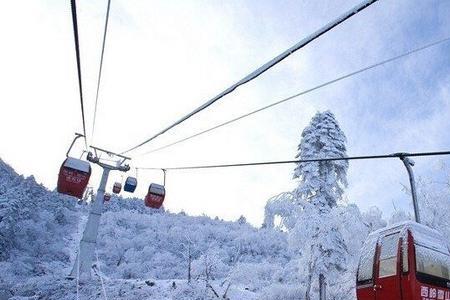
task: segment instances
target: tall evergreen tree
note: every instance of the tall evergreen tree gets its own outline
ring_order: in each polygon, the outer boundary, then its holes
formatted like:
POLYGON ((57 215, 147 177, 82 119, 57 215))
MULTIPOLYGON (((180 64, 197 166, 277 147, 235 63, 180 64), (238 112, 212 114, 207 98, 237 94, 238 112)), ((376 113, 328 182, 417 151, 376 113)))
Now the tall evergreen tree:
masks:
MULTIPOLYGON (((327 161, 325 162, 301 163, 296 166, 294 173, 294 178, 299 179, 300 183, 294 192, 298 199, 306 200, 318 207, 321 210, 327 210, 336 206, 338 201, 342 198, 344 189, 347 185, 346 175, 348 167, 348 161, 327 161)), ((346 138, 339 126, 333 114, 329 110, 321 113, 319 112, 313 117, 309 125, 303 130, 296 158, 301 160, 305 159, 337 157, 346 157, 346 138)))
MULTIPOLYGON (((291 240, 301 244, 303 255, 307 257, 308 277, 305 299, 311 299, 311 291, 314 282, 318 282, 321 299, 325 297, 326 276, 336 276, 345 270, 347 251, 346 246, 333 215, 333 209, 342 198, 347 182, 346 175, 348 167, 348 161, 327 161, 325 162, 300 163, 295 167, 294 178, 299 179, 299 185, 294 191, 294 197, 297 203, 303 203, 303 208, 298 216, 298 220, 292 234, 291 240)), ((329 110, 321 113, 319 112, 313 117, 309 125, 303 130, 296 158, 301 160, 305 159, 339 157, 346 157, 346 138, 333 115, 329 110)))

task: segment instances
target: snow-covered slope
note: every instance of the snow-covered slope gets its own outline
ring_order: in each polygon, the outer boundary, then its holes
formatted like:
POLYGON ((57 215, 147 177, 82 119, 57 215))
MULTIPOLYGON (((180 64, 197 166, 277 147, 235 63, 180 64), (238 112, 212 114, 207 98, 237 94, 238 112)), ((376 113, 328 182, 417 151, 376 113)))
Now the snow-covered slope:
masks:
MULTIPOLYGON (((276 281, 274 270, 280 270, 289 261, 285 251, 287 242, 285 234, 271 229, 257 229, 244 222, 226 222, 205 217, 194 217, 147 209, 139 199, 125 199, 114 197, 105 209, 98 238, 99 268, 104 277, 106 290, 111 298, 138 299, 207 299, 216 293, 237 299, 257 299, 258 291, 276 281), (189 262, 191 266, 191 284, 187 283, 189 262)), ((72 265, 80 234, 88 212, 88 205, 79 205, 73 198, 49 191, 34 181, 33 177, 24 178, 0 160, 0 275, 0 298, 36 296, 41 299, 74 299, 76 291, 76 282, 64 279, 72 265)), ((101 291, 99 277, 94 277, 92 283, 84 283, 79 291, 83 298, 96 299, 101 291)))
POLYGON ((21 285, 31 278, 37 276, 46 276, 50 275, 63 276, 70 261, 72 253, 73 239, 73 230, 76 226, 84 209, 79 207, 74 200, 50 191, 35 182, 34 177, 24 178, 16 174, 13 169, 0 160, 0 275, 0 290, 5 289, 9 290, 15 285, 21 285))

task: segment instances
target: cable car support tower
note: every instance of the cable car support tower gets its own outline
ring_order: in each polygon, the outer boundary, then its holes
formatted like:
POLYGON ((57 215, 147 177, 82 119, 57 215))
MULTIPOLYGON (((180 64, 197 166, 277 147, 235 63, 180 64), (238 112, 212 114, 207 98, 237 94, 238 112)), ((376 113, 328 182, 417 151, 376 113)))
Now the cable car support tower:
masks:
POLYGON ((91 204, 91 208, 86 226, 81 239, 78 252, 71 272, 68 278, 72 279, 84 277, 91 279, 91 268, 97 241, 98 230, 101 216, 103 211, 104 195, 110 171, 128 172, 130 168, 126 161, 131 159, 128 157, 114 153, 94 146, 90 146, 94 152, 93 154, 90 150, 87 155, 87 160, 100 166, 103 170, 101 180, 94 203, 91 204), (116 164, 114 165, 103 162, 98 154, 98 151, 117 158, 116 164))
POLYGON ((398 156, 403 163, 406 168, 408 173, 411 191, 411 194, 413 202, 414 214, 415 218, 415 222, 420 223, 421 223, 421 221, 418 203, 417 194, 414 175, 412 167, 415 165, 415 162, 408 157, 409 153, 397 153, 398 156))

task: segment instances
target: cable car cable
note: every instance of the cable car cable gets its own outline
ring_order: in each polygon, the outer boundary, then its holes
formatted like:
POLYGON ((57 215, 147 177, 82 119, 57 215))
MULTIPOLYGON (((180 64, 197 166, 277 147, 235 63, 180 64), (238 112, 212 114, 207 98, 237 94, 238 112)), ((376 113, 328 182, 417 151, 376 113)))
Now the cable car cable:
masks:
POLYGON ((75 0, 71 0, 71 8, 73 24, 74 39, 75 45, 76 56, 77 66, 78 79, 79 89, 81 108, 83 128, 85 143, 86 151, 88 148, 86 134, 85 118, 84 107, 83 97, 82 80, 81 69, 79 39, 78 30, 77 15, 76 4, 75 0))
POLYGON ((139 157, 162 150, 186 141, 204 134, 235 122, 265 110, 294 99, 295 98, 308 94, 314 91, 325 87, 367 71, 384 65, 400 59, 450 41, 450 37, 442 39, 411 50, 390 58, 368 66, 323 83, 278 101, 255 110, 209 128, 198 132, 194 134, 159 147, 139 155, 136 156, 139 157))
POLYGON ((450 155, 450 151, 441 151, 437 152, 427 152, 405 153, 399 153, 376 155, 355 156, 345 157, 317 158, 298 160, 270 161, 261 162, 239 163, 225 164, 207 165, 191 166, 169 167, 162 168, 144 167, 139 167, 139 169, 144 170, 183 170, 206 169, 218 168, 239 167, 257 166, 268 165, 275 165, 299 163, 321 162, 332 161, 339 161, 343 160, 347 161, 352 160, 358 160, 381 159, 391 158, 414 157, 431 156, 450 155))
POLYGON ((124 154, 134 150, 153 140, 178 125, 210 106, 220 99, 229 94, 239 87, 253 80, 286 58, 293 53, 302 48, 342 23, 379 0, 366 0, 361 3, 339 17, 335 20, 327 24, 317 31, 303 39, 293 46, 283 52, 246 76, 228 88, 189 113, 180 119, 141 143, 120 153, 124 154))
POLYGON ((105 46, 107 33, 108 24, 111 0, 108 0, 107 8, 106 13, 104 30, 102 48, 100 62, 98 75, 97 86, 94 112, 92 129, 91 136, 91 144, 93 143, 95 128, 96 120, 96 116, 98 104, 99 91, 100 87, 102 71, 103 62, 105 46))

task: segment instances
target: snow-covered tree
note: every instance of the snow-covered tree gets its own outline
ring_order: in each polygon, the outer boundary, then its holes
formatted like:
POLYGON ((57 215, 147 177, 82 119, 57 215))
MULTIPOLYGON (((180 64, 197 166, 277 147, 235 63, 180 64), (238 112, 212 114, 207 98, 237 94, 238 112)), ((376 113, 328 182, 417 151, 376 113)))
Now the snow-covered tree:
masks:
POLYGON ((265 205, 265 209, 263 227, 268 228, 275 228, 288 231, 293 228, 296 222, 297 210, 300 208, 294 202, 294 198, 293 194, 289 192, 285 192, 275 196, 269 199, 265 205), (276 218, 279 217, 279 224, 276 224, 276 218))
POLYGON ((241 215, 237 221, 238 223, 242 225, 242 224, 246 224, 247 222, 247 218, 246 220, 245 216, 241 215))
MULTIPOLYGON (((450 169, 446 166, 442 167, 442 174, 436 178, 429 178, 419 177, 416 181, 418 200, 422 223, 441 232, 446 237, 450 238, 450 180, 448 176, 450 169)), ((403 216, 403 219, 413 219, 412 213, 407 214, 401 211, 397 213, 403 216)), ((409 188, 406 192, 410 193, 409 188)))
MULTIPOLYGON (((294 178, 299 180, 300 184, 295 190, 296 198, 306 200, 312 203, 321 210, 327 210, 337 205, 337 201, 341 200, 347 183, 346 175, 348 167, 348 162, 344 160, 326 161, 319 162, 299 163, 296 167, 294 173, 294 178)), ((300 160, 318 158, 346 157, 346 138, 334 116, 329 110, 321 113, 319 112, 313 117, 309 125, 303 130, 296 158, 300 160)))
MULTIPOLYGON (((346 175, 348 167, 348 162, 344 160, 339 161, 329 161, 302 163, 297 164, 294 173, 294 178, 299 180, 299 185, 294 191, 295 202, 303 204, 306 200, 310 205, 305 206, 297 216, 297 221, 291 233, 291 243, 294 247, 301 246, 297 251, 303 251, 303 258, 306 263, 307 276, 305 298, 310 300, 312 285, 319 280, 319 292, 323 294, 326 283, 326 274, 333 274, 336 278, 337 273, 345 271, 346 265, 347 249, 338 225, 333 217, 332 210, 342 198, 347 182, 346 175)), ((346 138, 333 115, 329 110, 321 113, 319 112, 313 117, 309 125, 303 130, 296 158, 300 160, 319 158, 346 157, 346 138)))
POLYGON ((382 212, 378 207, 374 206, 373 206, 369 208, 369 210, 363 213, 363 220, 364 224, 368 227, 369 231, 370 232, 386 226, 387 224, 382 218, 382 212))

